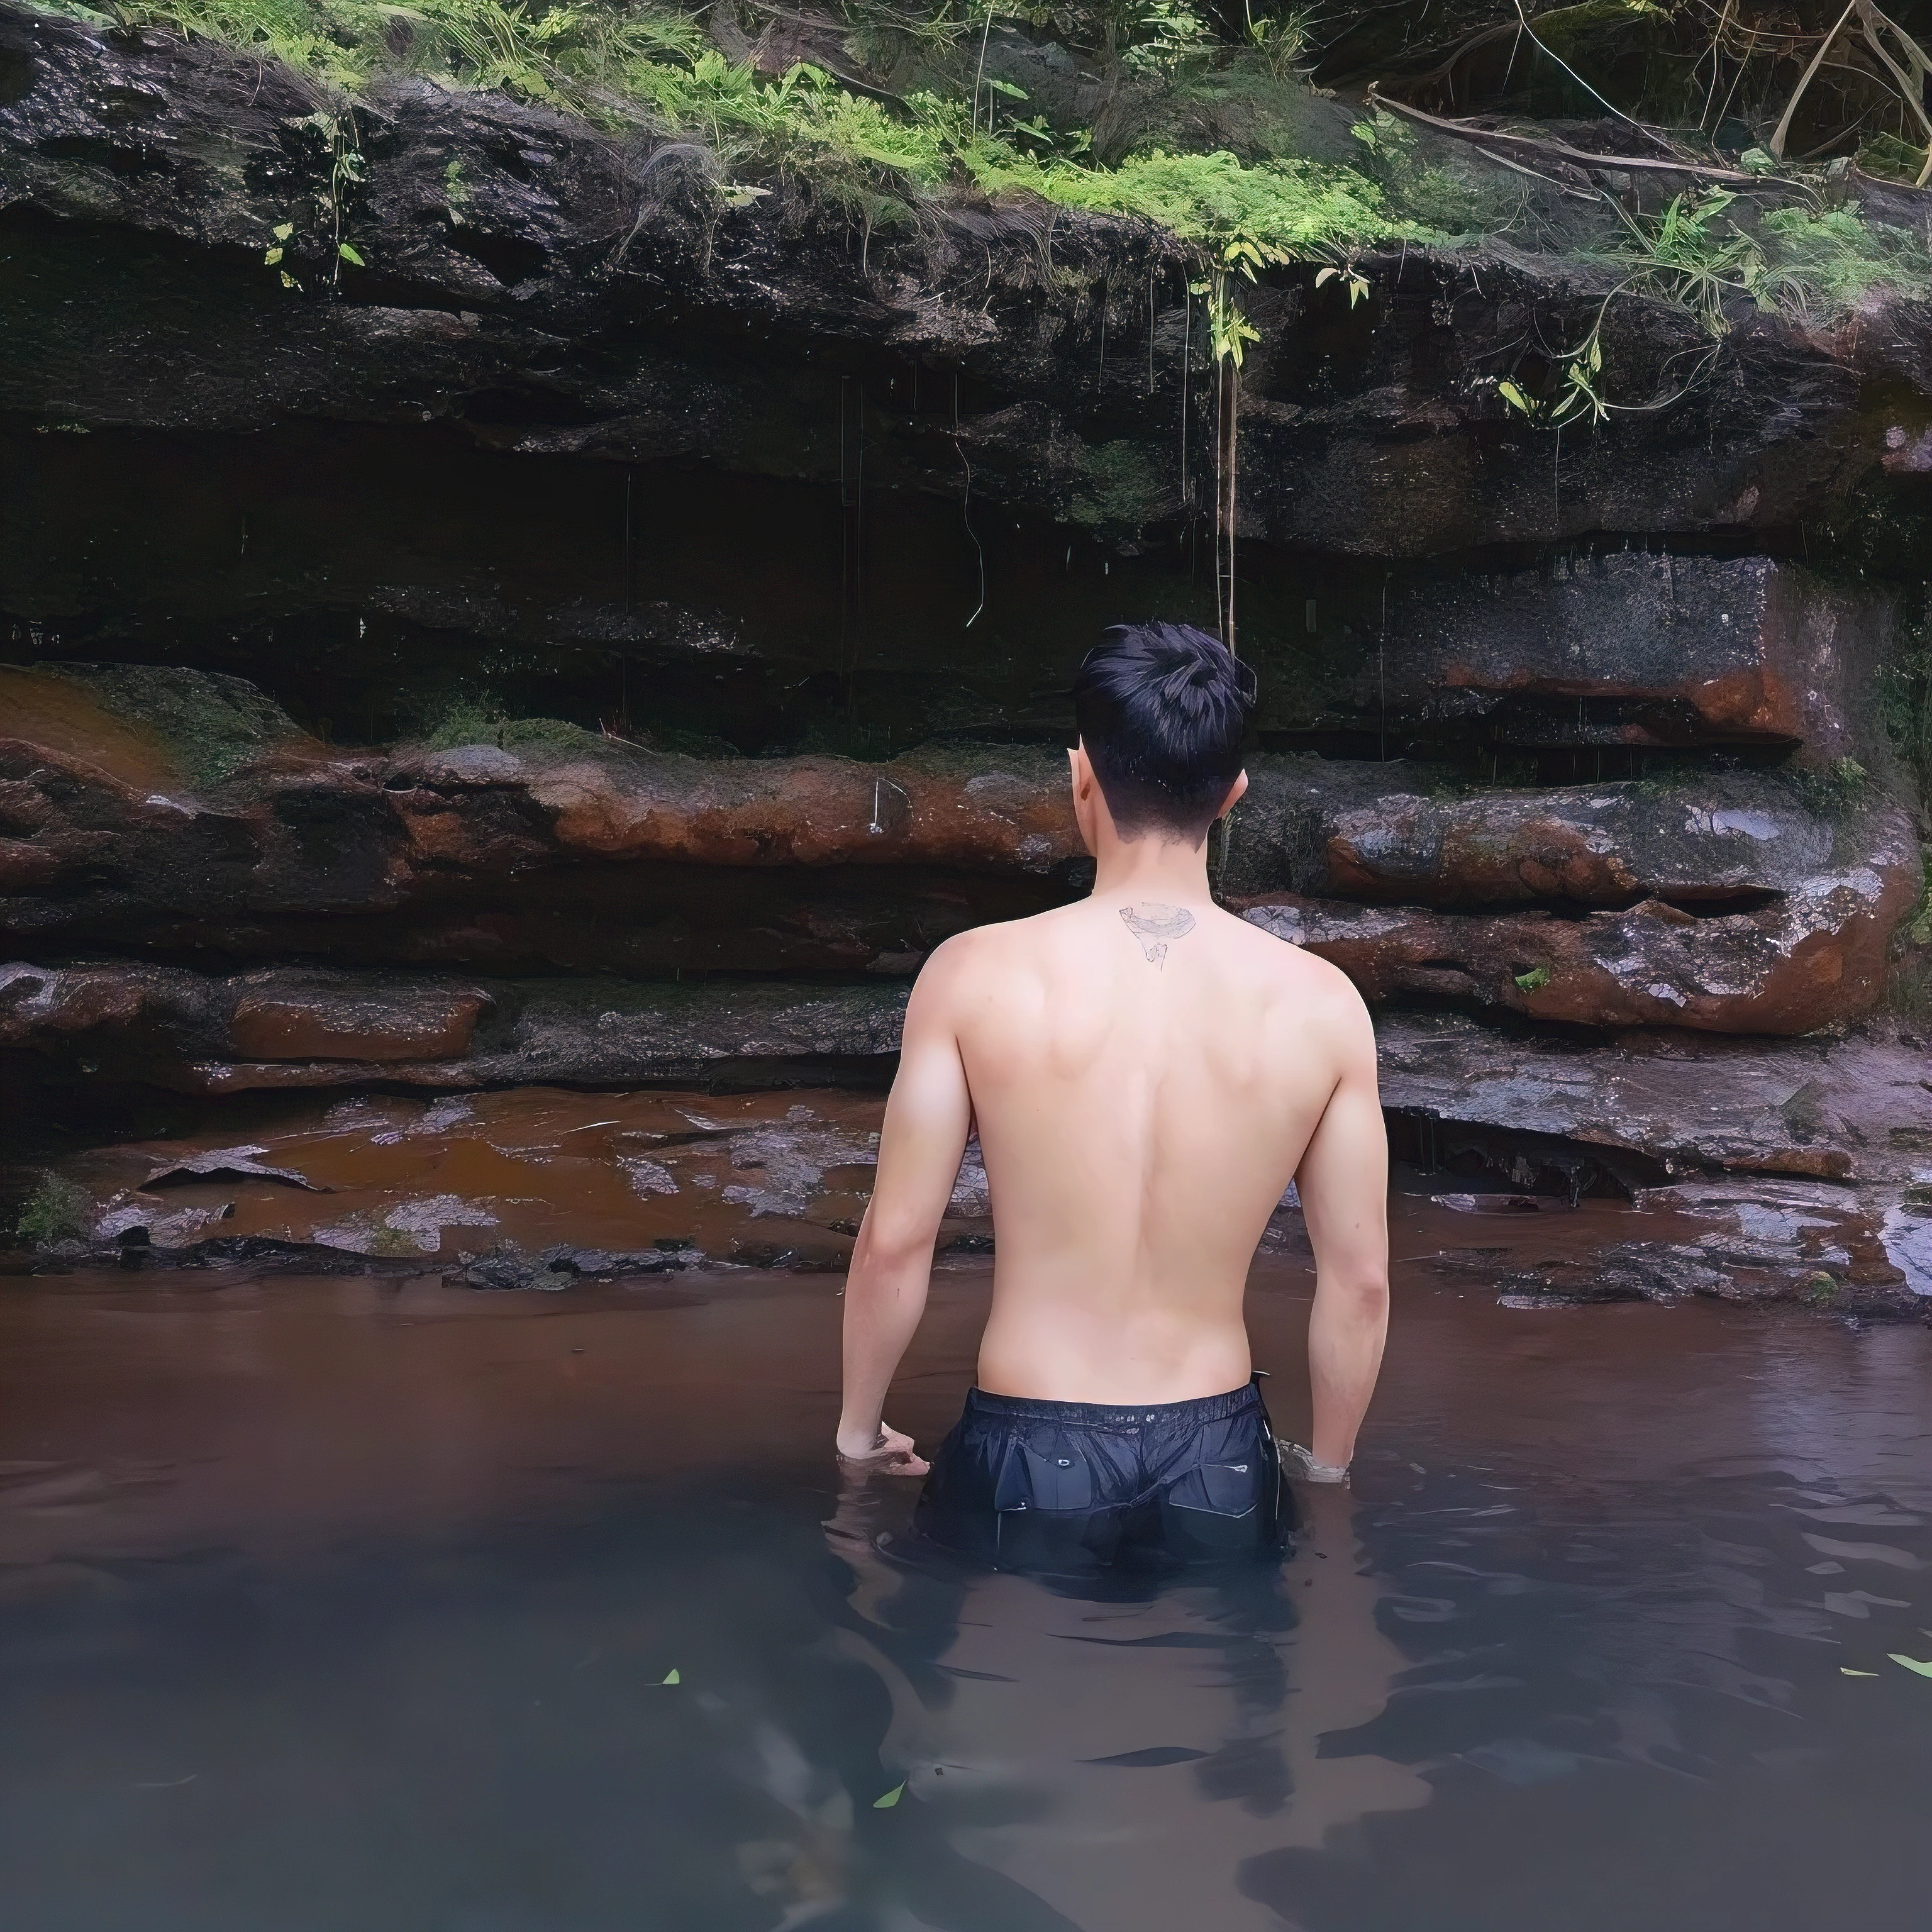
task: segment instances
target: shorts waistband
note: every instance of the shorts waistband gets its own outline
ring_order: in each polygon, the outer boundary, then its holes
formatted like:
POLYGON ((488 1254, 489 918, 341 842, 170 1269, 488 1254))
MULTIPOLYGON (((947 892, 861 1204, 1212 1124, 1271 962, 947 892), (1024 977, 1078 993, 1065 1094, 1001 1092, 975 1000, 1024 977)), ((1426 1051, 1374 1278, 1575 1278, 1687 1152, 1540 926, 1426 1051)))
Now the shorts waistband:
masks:
POLYGON ((1198 1425, 1227 1419, 1262 1406, 1259 1389, 1251 1382, 1232 1391, 1183 1402, 1137 1406, 1058 1402, 998 1394, 974 1388, 969 1391, 965 1405, 970 1414, 1047 1422, 1061 1426, 1114 1429, 1161 1425, 1198 1425))

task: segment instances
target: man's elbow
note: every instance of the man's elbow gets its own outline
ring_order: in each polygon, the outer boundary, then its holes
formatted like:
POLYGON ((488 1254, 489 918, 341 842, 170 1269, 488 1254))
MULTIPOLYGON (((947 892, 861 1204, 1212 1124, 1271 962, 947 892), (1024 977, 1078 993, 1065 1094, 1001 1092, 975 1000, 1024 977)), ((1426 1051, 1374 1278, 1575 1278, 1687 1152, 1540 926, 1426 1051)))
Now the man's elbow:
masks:
POLYGON ((888 1274, 930 1266, 938 1231, 936 1225, 927 1216, 868 1212, 861 1229, 854 1256, 854 1264, 888 1274))

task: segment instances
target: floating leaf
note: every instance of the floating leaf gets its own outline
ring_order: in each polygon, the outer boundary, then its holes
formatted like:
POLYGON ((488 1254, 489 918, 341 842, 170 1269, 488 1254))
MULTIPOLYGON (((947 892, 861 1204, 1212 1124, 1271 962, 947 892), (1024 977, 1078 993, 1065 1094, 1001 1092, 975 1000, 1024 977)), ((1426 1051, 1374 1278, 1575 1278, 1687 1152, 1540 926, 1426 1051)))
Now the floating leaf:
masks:
POLYGON ((347 243, 340 243, 338 246, 338 254, 341 259, 358 268, 365 266, 364 260, 356 249, 347 243))
POLYGON ((1860 1678, 1876 1678, 1879 1674, 1874 1672, 1853 1669, 1847 1666, 1840 1666, 1840 1674, 1849 1677, 1860 1678))
POLYGON ((1923 1677, 1932 1679, 1932 1661, 1921 1661, 1898 1653, 1889 1653, 1890 1660, 1923 1677))
POLYGON ((1524 992, 1533 992, 1539 990, 1550 984, 1552 976, 1548 966, 1539 966, 1528 972, 1515 976, 1515 983, 1524 992))
POLYGON ((681 1675, 678 1670, 674 1666, 660 1682, 663 1685, 676 1685, 681 1682, 681 1675))
POLYGON ((266 250, 263 259, 266 266, 275 266, 282 260, 284 251, 280 245, 272 246, 266 250))
POLYGON ((299 288, 301 285, 295 278, 285 269, 280 272, 280 278, 281 284, 285 289, 295 290, 299 288))
POLYGON ((874 1801, 872 1809, 892 1809, 897 1805, 906 1788, 904 1781, 874 1801))
POLYGON ((283 223, 275 226, 272 231, 275 241, 286 243, 292 236, 294 229, 292 223, 283 223))

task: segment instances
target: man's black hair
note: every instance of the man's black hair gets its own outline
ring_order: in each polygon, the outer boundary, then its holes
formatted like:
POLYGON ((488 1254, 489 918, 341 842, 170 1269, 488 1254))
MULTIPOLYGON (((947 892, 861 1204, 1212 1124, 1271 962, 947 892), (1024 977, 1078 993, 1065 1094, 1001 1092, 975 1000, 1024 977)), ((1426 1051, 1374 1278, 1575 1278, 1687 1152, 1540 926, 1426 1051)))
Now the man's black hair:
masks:
POLYGON ((1112 626, 1084 659, 1072 681, 1078 731, 1118 830, 1130 838, 1149 831, 1200 845, 1242 766, 1240 744, 1246 713, 1256 698, 1254 674, 1214 637, 1188 626, 1154 622, 1112 626))

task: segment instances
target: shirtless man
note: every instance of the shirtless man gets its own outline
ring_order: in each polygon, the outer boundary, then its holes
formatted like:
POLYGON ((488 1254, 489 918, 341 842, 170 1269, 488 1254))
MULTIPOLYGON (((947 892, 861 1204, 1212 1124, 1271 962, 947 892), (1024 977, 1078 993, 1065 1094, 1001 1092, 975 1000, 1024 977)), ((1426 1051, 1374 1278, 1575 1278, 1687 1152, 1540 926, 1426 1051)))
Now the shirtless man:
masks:
POLYGON ((1272 1554, 1283 1538, 1277 1446, 1252 1374, 1241 1304, 1253 1252, 1291 1178, 1296 1180, 1318 1269, 1309 1336, 1313 1434, 1296 1474, 1340 1480, 1378 1374, 1387 1323, 1386 1152, 1371 1023, 1343 974, 1216 908, 1206 875, 1207 833, 1246 789, 1238 751, 1252 677, 1215 639, 1183 626, 1114 628, 1083 662, 1073 688, 1081 743, 1070 754, 1075 814, 1097 871, 1092 895, 1078 904, 957 935, 932 954, 914 988, 880 1140, 875 1188, 856 1245, 845 1298, 841 1459, 896 1474, 928 1473, 910 1439, 882 1420, 887 1386, 923 1312, 934 1243, 968 1135, 977 1124, 997 1232, 992 1304, 964 1416, 938 1452, 920 1508, 926 1534, 1003 1567, 1058 1568, 1272 1554))

